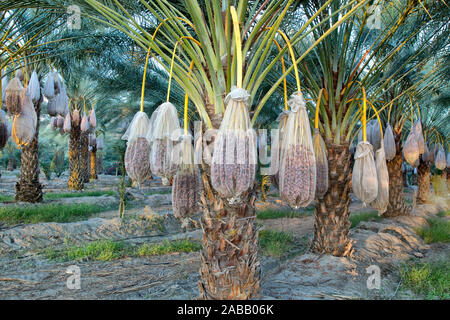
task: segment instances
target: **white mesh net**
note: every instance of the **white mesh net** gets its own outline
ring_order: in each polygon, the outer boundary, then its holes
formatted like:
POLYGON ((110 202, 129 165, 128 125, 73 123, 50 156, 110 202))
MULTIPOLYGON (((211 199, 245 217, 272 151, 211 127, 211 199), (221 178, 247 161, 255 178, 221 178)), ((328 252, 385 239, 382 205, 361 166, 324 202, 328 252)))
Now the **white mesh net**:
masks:
POLYGON ((316 164, 308 115, 305 106, 306 104, 301 93, 294 93, 288 103, 291 108, 286 124, 283 135, 281 149, 281 155, 279 179, 280 195, 290 206, 295 208, 308 206, 314 200, 316 184, 316 164))
POLYGON ((410 165, 414 167, 418 158, 420 153, 419 150, 419 146, 414 130, 411 130, 406 140, 405 145, 404 143, 403 154, 405 159, 410 165))
POLYGON ((388 124, 385 130, 383 141, 386 159, 389 161, 393 160, 396 154, 396 148, 395 139, 393 133, 392 127, 388 124))
POLYGON ((175 142, 178 138, 181 130, 179 124, 176 108, 169 102, 165 102, 156 109, 152 116, 150 121, 153 127, 147 138, 150 139, 152 144, 150 156, 151 161, 151 169, 154 174, 162 178, 164 183, 167 184, 169 179, 172 178, 175 173, 176 169, 173 159, 173 151, 175 142))
POLYGON ((229 95, 225 98, 226 108, 222 122, 215 138, 211 169, 211 179, 213 188, 223 197, 230 199, 237 199, 244 192, 248 190, 253 186, 255 177, 257 161, 256 138, 256 134, 251 125, 250 119, 246 103, 249 97, 248 93, 243 89, 233 88, 229 95))
POLYGON ((125 133, 122 137, 123 140, 127 140, 127 147, 125 155, 125 168, 128 175, 136 184, 139 187, 147 180, 151 178, 150 161, 150 151, 151 147, 150 142, 147 138, 148 133, 151 129, 150 126, 150 122, 146 113, 139 111, 135 115, 125 133))
POLYGON ((355 161, 352 176, 352 183, 353 191, 358 198, 364 203, 367 204, 373 202, 377 198, 378 190, 378 180, 372 145, 368 142, 362 142, 358 143, 355 155, 355 161))
POLYGON ((422 130, 422 126, 421 121, 415 121, 413 127, 414 133, 418 144, 419 150, 419 154, 423 154, 425 150, 425 145, 424 138, 422 130))
POLYGON ((36 71, 33 71, 32 76, 31 74, 30 80, 27 87, 27 91, 31 98, 34 104, 40 100, 40 85, 38 77, 36 71))
POLYGON ((180 162, 177 167, 178 167, 172 186, 172 203, 174 215, 179 218, 185 218, 191 216, 200 210, 200 197, 201 181, 199 172, 194 163, 194 152, 192 144, 192 137, 189 135, 183 135, 179 146, 180 152, 180 162))
POLYGON ((18 77, 14 77, 9 83, 6 89, 6 104, 8 112, 12 115, 20 114, 21 112, 21 103, 22 105, 21 97, 23 93, 23 87, 21 82, 18 77))
POLYGON ((371 207, 378 210, 378 214, 380 215, 386 212, 389 202, 389 175, 386 163, 385 151, 384 151, 383 144, 376 152, 376 167, 378 183, 378 189, 377 198, 372 202, 370 204, 371 207))

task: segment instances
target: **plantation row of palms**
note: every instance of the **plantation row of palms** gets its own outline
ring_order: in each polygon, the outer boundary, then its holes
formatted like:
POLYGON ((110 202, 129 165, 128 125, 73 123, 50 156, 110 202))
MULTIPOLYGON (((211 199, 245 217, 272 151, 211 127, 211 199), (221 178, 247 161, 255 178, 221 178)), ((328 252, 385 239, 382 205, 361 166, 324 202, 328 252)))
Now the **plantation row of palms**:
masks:
MULTIPOLYGON (((291 155, 282 147, 280 162, 284 171, 278 175, 281 198, 294 206, 305 206, 315 200, 314 236, 311 251, 345 257, 352 252, 349 215, 350 193, 355 190, 354 151, 360 130, 365 143, 369 123, 376 123, 385 134, 391 127, 395 153, 385 163, 389 180, 385 216, 410 215, 411 209, 404 200, 402 168, 408 140, 418 122, 428 151, 417 154, 419 187, 418 202, 430 202, 430 169, 446 174, 446 169, 429 157, 442 157, 442 148, 448 148, 448 76, 449 40, 448 5, 443 1, 399 0, 395 1, 341 0, 302 1, 286 0, 264 1, 124 1, 82 0, 72 2, 81 8, 81 29, 68 31, 64 24, 68 16, 66 8, 45 0, 5 1, 0 3, 0 11, 17 36, 5 30, 0 59, 8 77, 23 67, 37 71, 42 80, 54 69, 58 70, 68 93, 71 118, 69 157, 71 173, 68 188, 79 190, 88 179, 81 168, 86 162, 87 133, 73 119, 73 109, 94 107, 103 129, 120 147, 119 139, 136 111, 147 112, 159 117, 167 101, 176 106, 187 136, 195 120, 201 121, 203 133, 210 129, 217 129, 215 152, 223 128, 228 126, 229 117, 243 122, 246 132, 259 128, 280 127, 283 141, 292 140, 287 132, 295 125, 311 141, 310 124, 315 128, 314 139, 323 140, 326 167, 313 160, 314 165, 300 164, 306 173, 292 203, 288 202, 288 180, 284 172, 298 173, 284 160, 291 155), (321 169, 327 184, 320 195, 315 187, 321 169), (236 119, 239 109, 244 116, 236 119)), ((233 168, 221 168, 215 161, 219 155, 213 153, 213 161, 201 163, 198 170, 186 165, 185 171, 167 174, 175 177, 173 190, 184 174, 195 176, 194 183, 201 183, 203 245, 199 287, 200 296, 205 299, 248 299, 258 295, 260 280, 255 202, 258 188, 253 177, 236 174, 233 168)), ((39 129, 38 125, 34 141, 22 148, 21 179, 18 183, 16 199, 34 202, 43 198, 39 180, 38 143, 39 129)), ((142 138, 138 144, 128 137, 128 174, 147 177, 156 164, 149 159, 134 164, 141 151, 150 154, 160 138, 142 138)), ((42 98, 34 104, 39 125, 42 98)), ((306 140, 285 146, 313 147, 306 140)), ((252 139, 247 136, 245 153, 251 153, 252 139)), ((184 218, 192 211, 183 207, 178 213, 184 218)), ((151 122, 146 115, 141 115, 144 123, 151 122)), ((307 157, 309 153, 302 149, 299 154, 307 157)), ((249 165, 245 173, 255 169, 249 165)))

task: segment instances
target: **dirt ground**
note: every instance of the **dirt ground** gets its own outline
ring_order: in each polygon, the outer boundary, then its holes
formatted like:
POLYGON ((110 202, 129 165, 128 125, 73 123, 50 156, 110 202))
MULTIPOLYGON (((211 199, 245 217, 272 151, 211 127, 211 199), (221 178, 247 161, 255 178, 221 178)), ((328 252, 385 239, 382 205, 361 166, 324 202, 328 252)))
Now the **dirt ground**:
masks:
MULTIPOLYGON (((144 193, 153 190, 170 190, 166 187, 160 187, 158 181, 153 181, 141 191, 130 190, 133 207, 125 213, 130 218, 120 221, 117 211, 108 211, 95 215, 88 220, 68 223, 43 223, 12 226, 0 225, 0 299, 195 299, 198 295, 197 283, 199 279, 200 256, 199 252, 161 255, 144 258, 125 258, 106 262, 86 261, 59 262, 47 259, 44 253, 47 248, 62 248, 67 242, 77 244, 104 239, 137 244, 177 239, 201 239, 201 229, 183 228, 172 215, 170 194, 162 192, 148 196, 144 193), (69 289, 67 283, 72 274, 67 272, 74 266, 80 269, 81 289, 69 289)), ((400 278, 397 270, 400 264, 412 258, 427 260, 440 258, 449 259, 449 244, 426 245, 413 229, 426 225, 426 218, 449 208, 449 199, 438 199, 434 205, 415 206, 411 217, 384 219, 378 222, 363 222, 351 231, 351 236, 354 241, 354 251, 351 257, 343 258, 309 253, 307 247, 312 238, 314 219, 312 215, 299 218, 289 218, 257 220, 262 229, 279 230, 291 233, 304 249, 296 255, 281 259, 261 255, 262 289, 259 299, 417 299, 411 292, 399 290, 400 278), (367 285, 367 268, 374 265, 381 269, 381 290, 368 290, 367 285)), ((119 179, 109 176, 100 176, 98 182, 87 184, 87 189, 98 190, 115 190, 119 179)), ((62 199, 61 201, 114 203, 119 200, 113 196, 62 199)), ((46 183, 46 192, 65 192, 65 177, 46 183)), ((14 190, 15 176, 5 175, 0 179, 0 191, 14 190)), ((355 213, 373 210, 363 207, 359 201, 352 201, 350 210, 355 213)), ((267 203, 258 203, 259 208, 280 207, 276 199, 269 199, 267 203)), ((409 190, 407 197, 413 199, 413 191, 409 190)))

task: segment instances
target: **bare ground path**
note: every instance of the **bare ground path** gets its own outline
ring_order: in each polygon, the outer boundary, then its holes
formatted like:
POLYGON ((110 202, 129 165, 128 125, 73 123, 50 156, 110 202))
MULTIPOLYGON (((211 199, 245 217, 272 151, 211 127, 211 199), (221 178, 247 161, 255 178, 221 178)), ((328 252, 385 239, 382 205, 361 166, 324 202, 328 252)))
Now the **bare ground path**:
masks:
MULTIPOLYGON (((0 228, 0 299, 194 299, 198 296, 197 283, 199 279, 200 256, 198 252, 171 254, 141 258, 131 257, 106 262, 86 260, 62 262, 46 259, 45 248, 62 248, 66 242, 78 244, 103 239, 124 241, 133 245, 143 243, 186 238, 201 240, 200 229, 183 229, 170 212, 170 194, 156 194, 144 197, 142 192, 135 193, 134 198, 141 198, 140 205, 127 212, 128 219, 120 222, 115 211, 103 212, 88 220, 69 223, 43 223, 0 228), (70 274, 65 272, 72 265, 79 266, 81 275, 81 290, 68 289, 66 284, 70 274)), ((426 225, 426 218, 449 208, 448 198, 435 205, 417 206, 410 218, 384 219, 378 222, 363 222, 351 230, 351 236, 355 241, 355 249, 351 257, 339 258, 327 255, 318 255, 307 252, 287 259, 279 259, 262 256, 262 282, 261 299, 385 299, 411 298, 411 293, 398 291, 400 278, 396 268, 409 258, 432 259, 449 258, 450 248, 448 244, 426 245, 416 233, 414 229, 426 225), (367 290, 367 268, 371 265, 377 265, 381 271, 382 290, 367 290)), ((289 232, 299 241, 306 240, 305 251, 313 232, 313 216, 260 220, 261 228, 289 232)), ((368 211, 358 202, 353 202, 350 209, 355 212, 368 211)), ((276 202, 273 207, 280 207, 276 202)))

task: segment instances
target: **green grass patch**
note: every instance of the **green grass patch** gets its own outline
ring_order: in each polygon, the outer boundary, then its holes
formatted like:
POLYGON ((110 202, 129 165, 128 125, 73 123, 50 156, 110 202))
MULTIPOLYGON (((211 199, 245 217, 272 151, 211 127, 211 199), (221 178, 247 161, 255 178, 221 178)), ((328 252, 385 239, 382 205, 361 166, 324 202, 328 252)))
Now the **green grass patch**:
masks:
POLYGON ((267 209, 259 211, 258 210, 257 217, 259 219, 268 219, 289 218, 297 218, 304 217, 312 215, 314 208, 310 208, 312 209, 300 211, 288 210, 267 209))
POLYGON ((0 202, 9 202, 14 201, 14 196, 10 195, 12 196, 0 195, 0 202))
MULTIPOLYGON (((106 191, 90 191, 78 192, 56 193, 45 193, 44 196, 44 200, 53 200, 65 198, 69 198, 90 197, 102 196, 104 195, 115 196, 116 194, 114 191, 110 190, 106 191)), ((8 202, 15 201, 15 199, 13 195, 6 196, 4 195, 0 195, 0 202, 8 202)))
POLYGON ((68 247, 61 251, 57 251, 53 249, 46 250, 46 255, 48 259, 55 260, 60 260, 64 261, 79 260, 87 259, 89 260, 108 261, 118 259, 124 256, 126 252, 126 248, 125 244, 121 242, 107 241, 98 241, 80 246, 76 246, 68 247))
POLYGON ((290 234, 280 231, 267 230, 263 230, 259 232, 259 243, 262 250, 265 255, 270 256, 276 257, 281 258, 279 257, 287 256, 290 250, 294 249, 294 237, 290 234))
POLYGON ((178 240, 170 242, 168 241, 153 244, 153 243, 141 245, 137 250, 137 255, 142 257, 143 256, 163 255, 165 254, 177 252, 193 252, 201 250, 202 246, 199 242, 195 242, 191 240, 186 239, 182 240, 178 240))
POLYGON ((409 289, 415 293, 422 295, 427 299, 450 299, 450 262, 446 259, 441 261, 437 261, 430 263, 411 263, 400 268, 400 272, 402 280, 402 289, 409 289))
POLYGON ((150 196, 148 195, 161 194, 169 194, 173 191, 170 189, 159 189, 161 190, 156 189, 154 190, 152 190, 145 193, 145 195, 146 195, 150 196))
POLYGON ((349 219, 351 223, 351 228, 353 228, 357 226, 360 222, 367 221, 379 221, 383 219, 383 217, 382 216, 378 216, 378 213, 376 212, 364 212, 362 213, 352 214, 349 219))
POLYGON ((426 243, 445 242, 450 242, 450 222, 443 219, 435 218, 430 218, 432 219, 427 219, 429 226, 424 227, 416 230, 417 233, 423 238, 426 243))
POLYGON ((450 216, 450 211, 442 211, 437 214, 438 217, 443 217, 441 218, 445 217, 450 216))
POLYGON ((106 191, 91 191, 77 192, 57 193, 45 193, 44 195, 44 199, 47 200, 52 200, 66 198, 90 197, 102 196, 106 195, 113 196, 117 194, 114 191, 110 190, 106 191))
POLYGON ((16 205, 0 207, 0 221, 1 221, 11 224, 24 223, 57 222, 62 223, 82 220, 87 218, 93 214, 110 210, 114 207, 104 207, 94 204, 86 204, 80 203, 78 204, 47 204, 18 206, 16 205))
POLYGON ((279 198, 280 197, 279 192, 273 192, 269 194, 269 196, 279 198))
POLYGON ((64 261, 85 260, 108 261, 115 260, 127 257, 143 257, 168 254, 170 253, 191 252, 199 251, 201 248, 201 243, 192 240, 184 239, 170 242, 166 241, 159 243, 149 243, 133 247, 132 245, 121 242, 117 242, 108 240, 96 241, 79 246, 67 246, 62 250, 58 251, 53 249, 49 249, 45 251, 46 257, 51 260, 64 261))

